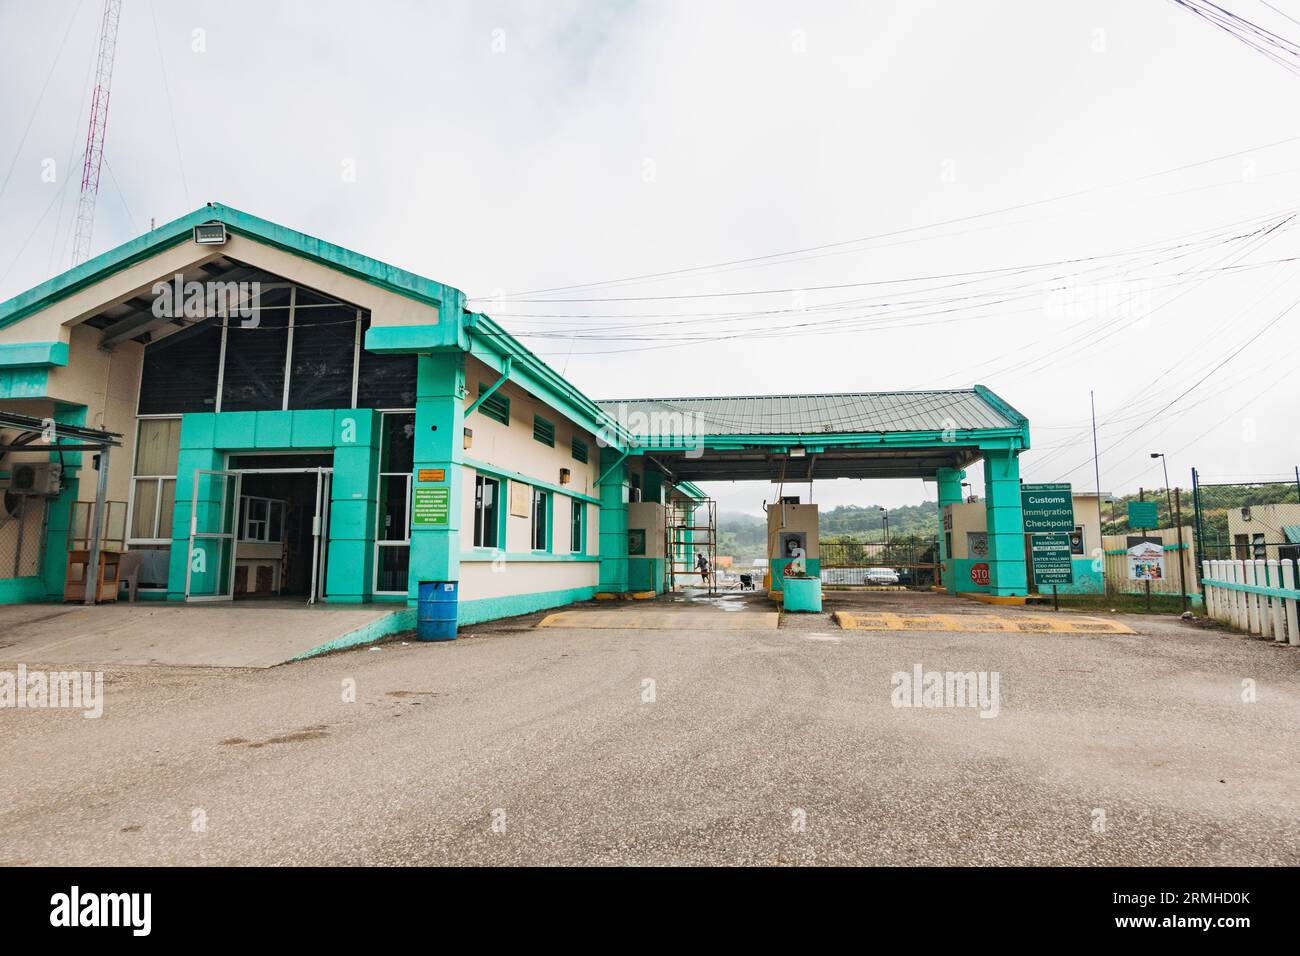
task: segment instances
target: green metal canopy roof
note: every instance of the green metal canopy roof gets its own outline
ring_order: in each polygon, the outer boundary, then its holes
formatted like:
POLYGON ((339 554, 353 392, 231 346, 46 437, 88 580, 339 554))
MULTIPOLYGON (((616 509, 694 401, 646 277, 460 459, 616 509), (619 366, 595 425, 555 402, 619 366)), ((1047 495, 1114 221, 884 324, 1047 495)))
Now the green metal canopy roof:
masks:
POLYGON ((971 389, 758 396, 664 398, 599 401, 598 406, 630 435, 639 450, 650 454, 679 480, 759 480, 808 481, 818 478, 934 478, 940 469, 963 469, 993 451, 1017 453, 1029 447, 1029 424, 1025 417, 988 389, 978 384, 971 389))
POLYGON ((977 388, 967 390, 845 393, 831 394, 604 400, 596 403, 617 418, 622 412, 636 438, 652 438, 654 422, 673 415, 692 417, 699 435, 760 435, 775 434, 809 436, 830 434, 992 429, 1018 429, 1025 419, 1003 402, 990 400, 987 390, 977 388))

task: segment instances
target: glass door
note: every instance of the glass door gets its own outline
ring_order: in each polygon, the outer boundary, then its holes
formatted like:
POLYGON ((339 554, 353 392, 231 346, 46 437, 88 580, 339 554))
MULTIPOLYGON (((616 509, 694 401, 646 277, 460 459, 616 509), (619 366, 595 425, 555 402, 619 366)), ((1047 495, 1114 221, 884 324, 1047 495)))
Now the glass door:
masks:
POLYGON ((332 469, 317 469, 316 508, 313 524, 312 560, 313 568, 311 589, 308 603, 313 603, 325 597, 328 561, 329 517, 332 492, 332 469))
POLYGON ((232 601, 237 545, 236 523, 240 494, 241 477, 238 472, 199 469, 194 472, 185 594, 186 601, 232 601))

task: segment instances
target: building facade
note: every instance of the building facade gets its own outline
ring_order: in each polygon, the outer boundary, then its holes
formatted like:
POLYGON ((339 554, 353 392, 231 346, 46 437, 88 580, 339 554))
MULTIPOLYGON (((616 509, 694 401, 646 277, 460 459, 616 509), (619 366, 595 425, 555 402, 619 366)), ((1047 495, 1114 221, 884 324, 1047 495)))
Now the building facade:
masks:
MULTIPOLYGON (((0 458, 0 484, 23 462, 61 465, 58 481, 17 519, 0 524, 0 561, 12 550, 13 567, 0 566, 0 602, 62 599, 69 541, 101 488, 107 507, 105 547, 140 555, 140 596, 159 601, 213 601, 260 597, 341 603, 414 604, 421 581, 458 582, 461 625, 609 594, 662 590, 666 555, 664 507, 702 497, 697 487, 608 406, 593 402, 483 314, 469 310, 461 291, 227 207, 209 205, 0 304, 0 410, 58 425, 80 425, 119 434, 121 445, 99 458, 72 451, 8 452, 0 458)), ((1009 497, 1019 451, 1028 446, 1028 423, 1013 416, 970 447, 913 430, 919 442, 993 456, 998 514, 991 527, 1019 535, 1019 505, 1009 497)), ((1006 547, 999 552, 1003 592, 1024 592, 1024 564, 1006 547)), ((769 458, 798 441, 797 435, 766 434, 769 458)), ((863 428, 854 447, 868 448, 880 436, 863 428)), ((10 511, 19 497, 10 486, 4 498, 10 511)))

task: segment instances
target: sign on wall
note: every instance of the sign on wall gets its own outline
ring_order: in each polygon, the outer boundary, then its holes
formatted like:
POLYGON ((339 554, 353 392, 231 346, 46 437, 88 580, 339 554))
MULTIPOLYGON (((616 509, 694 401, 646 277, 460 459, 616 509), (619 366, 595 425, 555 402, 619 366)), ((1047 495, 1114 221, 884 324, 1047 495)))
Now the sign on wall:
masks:
POLYGON ((1148 536, 1126 536, 1128 579, 1142 581, 1163 580, 1165 576, 1164 544, 1160 538, 1148 536))
POLYGON ((1129 527, 1135 529, 1154 529, 1159 527, 1159 523, 1157 501, 1140 501, 1129 501, 1127 505, 1129 527))
POLYGON ((1071 535, 1067 533, 1037 533, 1031 535, 1031 553, 1035 585, 1041 586, 1054 586, 1073 583, 1071 535))
POLYGON ((520 517, 528 517, 530 513, 531 495, 531 486, 523 482, 510 481, 509 512, 511 516, 520 517))
POLYGON ((967 555, 969 558, 982 560, 988 558, 988 541, 987 532, 967 532, 967 555))
POLYGON ((1025 484, 1021 486, 1023 529, 1025 533, 1071 533, 1076 528, 1073 512, 1072 489, 1070 483, 1048 483, 1044 484, 1025 484))
POLYGON ((424 488, 417 486, 414 490, 413 513, 413 524, 429 526, 449 525, 449 489, 445 487, 424 488))
POLYGON ((433 483, 445 481, 445 469, 439 468, 435 469, 418 469, 417 480, 422 483, 428 482, 433 483))
POLYGON ((990 569, 987 563, 981 562, 973 565, 970 570, 970 579, 972 583, 978 586, 988 586, 990 583, 990 569))

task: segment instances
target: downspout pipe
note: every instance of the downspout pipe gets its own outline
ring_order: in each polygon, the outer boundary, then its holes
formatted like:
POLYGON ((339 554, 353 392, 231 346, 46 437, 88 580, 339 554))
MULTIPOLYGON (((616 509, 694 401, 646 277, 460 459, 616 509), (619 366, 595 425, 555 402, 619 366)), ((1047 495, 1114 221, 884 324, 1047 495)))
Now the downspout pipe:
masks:
POLYGON ((509 378, 513 364, 513 356, 506 355, 504 359, 501 375, 496 381, 474 400, 470 406, 464 411, 464 416, 467 417, 480 406, 483 402, 494 394, 509 378))

